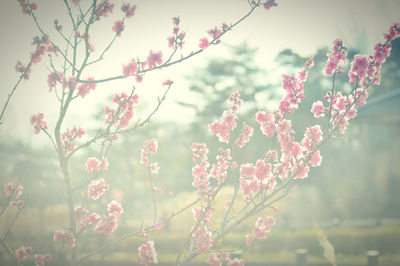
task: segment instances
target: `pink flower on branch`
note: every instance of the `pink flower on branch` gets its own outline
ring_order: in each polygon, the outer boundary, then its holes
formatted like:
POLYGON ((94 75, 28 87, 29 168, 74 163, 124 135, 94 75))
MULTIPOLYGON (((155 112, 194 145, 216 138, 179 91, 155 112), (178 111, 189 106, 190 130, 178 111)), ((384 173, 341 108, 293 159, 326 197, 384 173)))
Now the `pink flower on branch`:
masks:
POLYGON ((35 265, 38 266, 45 266, 45 262, 47 262, 51 260, 52 258, 51 256, 47 254, 46 255, 38 254, 37 254, 34 256, 35 260, 35 265))
POLYGON ((147 62, 149 69, 152 69, 158 65, 161 65, 162 63, 162 52, 160 51, 156 53, 154 53, 151 49, 150 52, 147 58, 147 62))
POLYGON ((125 3, 121 6, 121 10, 124 14, 125 13, 126 18, 128 19, 133 16, 134 16, 137 6, 136 5, 132 6, 131 7, 129 3, 125 3))
POLYGON ((113 26, 112 29, 115 33, 116 31, 117 36, 119 37, 121 36, 121 32, 124 30, 125 26, 125 24, 121 21, 115 21, 113 26))
POLYGON ((87 159, 86 164, 86 171, 90 174, 95 174, 101 171, 105 171, 109 168, 108 167, 109 164, 107 159, 103 158, 102 161, 94 157, 91 157, 87 159))
POLYGON ((53 240, 56 242, 61 242, 62 245, 69 248, 73 248, 75 246, 75 242, 76 240, 72 233, 64 230, 63 229, 59 229, 55 231, 54 230, 53 240))
POLYGON ((132 59, 129 64, 125 65, 123 65, 123 75, 124 77, 133 76, 136 74, 138 69, 137 64, 135 59, 132 59))
POLYGON ((147 241, 147 242, 139 246, 141 247, 138 248, 139 262, 140 264, 148 266, 148 265, 152 264, 156 264, 158 263, 157 254, 154 247, 154 241, 147 241))
POLYGON ((30 253, 32 252, 32 248, 30 247, 24 247, 23 246, 19 247, 19 248, 15 250, 15 254, 18 260, 19 261, 21 262, 25 260, 30 253))
POLYGON ((265 239, 267 235, 271 230, 272 226, 275 225, 276 220, 275 219, 274 217, 270 216, 269 216, 265 219, 258 217, 255 225, 252 231, 256 239, 265 239))
POLYGON ((89 186, 88 191, 88 198, 90 198, 94 200, 96 200, 101 196, 108 190, 109 190, 110 186, 109 184, 106 184, 103 178, 99 178, 101 179, 93 180, 89 186))
POLYGON ((42 119, 44 119, 44 115, 43 113, 39 113, 35 115, 33 115, 31 116, 30 121, 34 128, 34 133, 37 134, 39 133, 41 129, 47 130, 47 123, 42 119))
MULTIPOLYGON (((95 90, 96 88, 97 83, 84 83, 80 85, 79 85, 77 89, 78 89, 78 93, 77 93, 80 97, 84 98, 91 90, 95 90)), ((94 80, 94 78, 93 77, 89 77, 88 80, 94 80)))

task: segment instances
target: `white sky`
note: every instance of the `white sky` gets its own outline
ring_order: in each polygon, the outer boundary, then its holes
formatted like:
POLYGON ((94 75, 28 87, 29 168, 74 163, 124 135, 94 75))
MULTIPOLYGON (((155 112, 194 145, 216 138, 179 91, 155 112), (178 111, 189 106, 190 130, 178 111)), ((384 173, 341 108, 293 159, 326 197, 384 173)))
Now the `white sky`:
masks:
MULTIPOLYGON (((333 1, 315 0, 302 1, 294 0, 278 0, 279 7, 267 11, 261 8, 222 39, 222 43, 237 44, 247 40, 251 46, 259 48, 258 63, 264 67, 270 66, 277 53, 282 49, 289 48, 305 56, 312 55, 319 47, 330 46, 334 39, 341 38, 349 47, 356 47, 367 53, 371 52, 374 44, 382 40, 382 35, 394 21, 400 22, 400 1, 359 0, 355 1, 337 0, 333 1)), ((248 11, 247 0, 142 0, 134 1, 124 1, 137 5, 136 15, 127 21, 126 29, 107 55, 105 60, 87 72, 84 76, 93 76, 97 79, 118 75, 122 72, 122 63, 126 63, 136 57, 146 58, 150 49, 155 51, 162 50, 165 58, 169 50, 166 39, 172 32, 172 17, 180 15, 181 21, 181 28, 186 31, 186 44, 181 54, 185 55, 198 48, 199 39, 207 35, 207 30, 223 22, 232 23, 248 11)), ((48 72, 43 64, 48 65, 48 61, 44 60, 39 64, 33 66, 30 80, 24 82, 17 90, 5 115, 5 122, 0 128, 0 135, 5 136, 10 135, 23 138, 27 141, 40 142, 46 139, 42 136, 34 136, 28 119, 33 113, 44 112, 51 131, 54 127, 58 105, 53 94, 48 92, 47 81, 48 72)), ((162 92, 161 82, 168 78, 174 79, 175 84, 156 118, 188 122, 192 117, 173 102, 193 97, 188 92, 184 75, 205 64, 207 58, 226 55, 226 48, 222 45, 210 47, 205 52, 186 62, 161 71, 155 71, 146 75, 143 82, 137 86, 137 92, 142 100, 138 116, 145 117, 144 109, 154 106, 157 98, 162 92)), ((0 33, 2 37, 0 48, 3 53, 1 63, 1 72, 0 107, 4 104, 7 94, 13 87, 18 77, 14 69, 17 59, 27 63, 29 54, 33 49, 30 44, 33 36, 40 35, 30 17, 22 14, 17 2, 11 0, 3 4, 0 10, 0 33)), ((101 85, 83 99, 79 98, 73 103, 63 128, 75 125, 86 127, 95 125, 92 116, 95 110, 109 102, 110 96, 114 93, 129 90, 134 82, 133 78, 122 81, 115 81, 101 85)), ((51 25, 56 17, 66 29, 68 21, 62 1, 38 0, 38 17, 45 30, 54 36, 51 25)), ((112 24, 121 17, 120 7, 123 1, 113 1, 115 5, 114 13, 109 17, 100 21, 90 37, 97 51, 101 51, 103 46, 113 37, 112 24)))

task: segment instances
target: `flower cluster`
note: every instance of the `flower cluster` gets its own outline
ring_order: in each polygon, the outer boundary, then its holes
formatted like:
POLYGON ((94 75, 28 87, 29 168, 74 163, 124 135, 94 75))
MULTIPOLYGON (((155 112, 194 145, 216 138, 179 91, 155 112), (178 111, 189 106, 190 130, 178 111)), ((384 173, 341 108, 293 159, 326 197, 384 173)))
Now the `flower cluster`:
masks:
POLYGON ((37 254, 33 257, 35 258, 35 262, 36 266, 45 266, 45 262, 47 262, 51 260, 53 258, 50 255, 46 254, 45 255, 41 254, 37 254))
POLYGON ((230 139, 230 133, 236 128, 237 124, 238 117, 236 113, 240 108, 242 103, 239 93, 233 93, 228 100, 232 105, 229 110, 225 110, 223 114, 222 119, 213 123, 209 124, 209 130, 212 134, 217 136, 220 142, 229 143, 230 139))
POLYGON ((268 10, 274 7, 276 7, 279 5, 276 2, 276 0, 267 0, 264 4, 263 2, 263 7, 267 10, 268 10))
POLYGON ((29 3, 29 1, 25 0, 17 0, 19 3, 22 9, 23 14, 30 15, 31 15, 31 10, 36 10, 37 8, 37 4, 35 3, 29 3))
POLYGON ((124 77, 133 76, 137 73, 138 67, 135 59, 132 59, 127 65, 123 65, 123 75, 124 77))
POLYGON ((64 149, 68 152, 74 151, 76 143, 76 139, 78 139, 82 137, 86 133, 84 129, 82 128, 77 129, 75 125, 72 129, 68 129, 63 133, 61 135, 62 144, 64 149))
POLYGON ((69 247, 67 248, 72 248, 75 246, 75 242, 76 240, 74 235, 70 232, 66 231, 62 229, 59 229, 54 231, 53 240, 56 242, 61 242, 62 246, 69 247))
MULTIPOLYGON (((343 46, 343 44, 341 40, 340 39, 336 39, 333 43, 333 49, 332 53, 328 54, 328 60, 325 69, 325 74, 329 75, 330 74, 337 73, 335 72, 339 70, 338 69, 339 65, 342 61, 343 65, 347 56, 347 48, 343 46)), ((341 71, 339 71, 339 73, 344 73, 341 71)))
POLYGON ((107 211, 108 211, 107 215, 102 215, 98 220, 94 227, 93 231, 97 233, 100 233, 104 235, 109 235, 117 229, 118 225, 118 217, 123 213, 123 209, 120 203, 117 202, 113 200, 107 206, 107 211))
POLYGON ((244 266, 244 262, 243 259, 236 258, 232 259, 230 258, 228 253, 223 251, 219 251, 221 252, 212 252, 209 257, 207 261, 206 260, 207 264, 208 264, 212 266, 220 266, 224 265, 231 266, 244 266))
POLYGON ((270 232, 271 229, 273 225, 275 225, 276 220, 275 219, 274 217, 270 216, 269 216, 265 219, 261 218, 263 217, 258 217, 256 221, 255 225, 252 231, 256 239, 265 239, 268 232, 270 232))
POLYGON ((125 27, 125 25, 122 20, 121 22, 119 19, 119 21, 115 21, 114 25, 113 25, 112 29, 116 34, 119 38, 121 35, 121 34, 125 27))
POLYGON ((239 138, 235 141, 235 143, 239 148, 243 148, 246 143, 249 142, 251 135, 252 137, 253 132, 253 128, 251 126, 245 125, 241 133, 239 138))
POLYGON ((222 41, 219 38, 221 35, 222 34, 229 29, 229 26, 225 23, 223 23, 221 27, 219 27, 215 26, 215 27, 208 30, 207 33, 211 36, 212 40, 210 41, 206 38, 204 37, 200 39, 199 46, 202 49, 204 49, 208 47, 212 42, 216 44, 218 44, 222 41))
POLYGON ((32 248, 30 247, 24 247, 23 246, 19 247, 19 248, 15 250, 15 254, 19 262, 20 260, 20 262, 24 261, 29 254, 30 253, 32 252, 32 248))
POLYGON ((185 32, 181 31, 180 30, 179 25, 180 21, 179 17, 175 17, 171 20, 173 20, 174 27, 173 28, 173 32, 171 36, 167 38, 169 47, 175 49, 178 47, 183 48, 183 44, 184 44, 183 40, 185 36, 185 32))
POLYGON ((149 169, 151 174, 157 174, 159 170, 159 167, 158 162, 154 162, 150 164, 150 154, 153 154, 157 152, 158 147, 158 143, 156 139, 152 139, 150 140, 146 140, 143 144, 142 148, 141 149, 141 158, 140 163, 145 165, 149 169))
POLYGON ((207 251, 213 246, 215 242, 212 238, 212 232, 208 230, 208 228, 204 225, 199 225, 194 229, 192 233, 192 237, 194 238, 194 243, 197 250, 196 250, 198 254, 203 253, 207 251))
POLYGON ((136 94, 129 96, 125 92, 118 94, 114 95, 112 100, 118 106, 117 110, 111 109, 107 106, 105 107, 106 121, 113 125, 117 125, 121 128, 125 128, 129 125, 130 121, 133 117, 134 113, 133 105, 138 103, 139 96, 136 94))
POLYGON ((121 10, 124 14, 125 12, 125 17, 128 19, 133 16, 134 16, 136 9, 136 5, 132 6, 131 7, 129 3, 125 3, 121 6, 121 10))
POLYGON ((217 164, 212 164, 210 173, 210 177, 215 179, 216 180, 217 180, 218 185, 220 185, 227 179, 228 175, 228 169, 233 165, 230 148, 225 150, 221 148, 217 151, 220 153, 216 157, 217 164))
POLYGON ((99 178, 101 179, 93 180, 92 181, 90 185, 89 183, 88 194, 88 198, 90 198, 94 200, 96 200, 100 197, 108 190, 109 190, 110 186, 109 184, 106 184, 103 178, 99 178))
POLYGON ((100 218, 100 217, 97 213, 93 213, 89 214, 89 210, 88 210, 80 205, 74 208, 74 210, 76 219, 79 223, 82 229, 90 226, 97 222, 100 218))
POLYGON ((141 245, 140 246, 138 249, 139 260, 140 264, 148 266, 148 265, 153 264, 157 264, 158 262, 157 258, 157 254, 154 247, 154 241, 147 241, 147 242, 141 245))
MULTIPOLYGON (((91 90, 95 90, 97 84, 95 83, 83 83, 77 87, 78 91, 77 93, 80 97, 84 98, 91 90)), ((94 80, 94 78, 92 77, 88 77, 87 80, 94 80)))
POLYGON ((150 70, 151 69, 152 69, 158 65, 161 65, 162 63, 162 53, 161 51, 154 53, 151 49, 148 56, 146 62, 150 70))
POLYGON ((41 129, 47 129, 47 123, 42 119, 44 119, 44 115, 43 113, 39 113, 35 115, 32 115, 30 119, 30 123, 33 125, 34 129, 34 133, 37 134, 39 133, 41 129))
POLYGON ((29 75, 31 71, 31 68, 27 68, 21 61, 17 61, 17 64, 15 66, 15 70, 20 73, 22 73, 25 80, 28 80, 29 79, 29 75))
POLYGON ((198 191, 199 196, 203 198, 210 190, 210 186, 209 177, 207 170, 209 166, 207 159, 208 150, 205 144, 193 143, 191 147, 193 154, 193 160, 196 164, 192 169, 192 174, 194 178, 192 184, 198 191))
POLYGON ((19 185, 15 187, 14 184, 10 183, 6 183, 8 184, 5 184, 3 189, 7 198, 13 196, 17 199, 22 195, 23 187, 24 186, 19 185))
POLYGON ((101 3, 97 4, 95 12, 97 21, 98 19, 99 21, 101 17, 106 17, 111 13, 113 12, 114 5, 112 2, 111 4, 109 0, 103 0, 101 3))
POLYGON ((86 162, 86 171, 90 174, 96 174, 100 172, 101 171, 106 171, 108 168, 108 164, 109 166, 108 160, 105 158, 103 158, 100 162, 100 160, 94 157, 89 157, 86 162))

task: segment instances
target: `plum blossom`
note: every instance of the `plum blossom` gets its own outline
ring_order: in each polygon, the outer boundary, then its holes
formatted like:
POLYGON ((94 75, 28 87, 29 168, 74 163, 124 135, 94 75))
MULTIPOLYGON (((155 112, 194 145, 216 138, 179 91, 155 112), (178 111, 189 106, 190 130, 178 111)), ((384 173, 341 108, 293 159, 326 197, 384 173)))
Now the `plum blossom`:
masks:
POLYGON ((110 202, 107 206, 107 210, 110 214, 115 215, 119 215, 123 213, 124 212, 122 207, 120 203, 114 200, 110 202))
POLYGON ((52 257, 50 255, 46 254, 45 255, 39 254, 37 254, 34 256, 35 260, 35 266, 45 266, 45 262, 46 262, 50 261, 52 257))
POLYGON ((129 3, 125 3, 121 6, 121 10, 124 14, 125 13, 126 18, 128 19, 133 16, 134 16, 135 12, 135 11, 137 7, 136 5, 132 6, 131 7, 129 3))
POLYGON ((208 230, 206 226, 204 225, 203 225, 196 227, 192 234, 197 251, 198 254, 203 253, 210 249, 214 244, 215 241, 212 238, 212 232, 208 230))
MULTIPOLYGON (((77 93, 80 97, 84 98, 91 90, 95 90, 97 85, 97 83, 84 83, 80 85, 79 85, 77 89, 78 89, 78 93, 77 93)), ((94 80, 94 78, 89 76, 87 80, 94 80)))
POLYGON ((108 168, 108 164, 109 166, 108 160, 105 158, 102 159, 102 161, 94 157, 89 157, 86 162, 86 171, 90 174, 95 174, 100 172, 101 171, 106 171, 108 168))
POLYGON ((39 133, 41 129, 47 129, 47 123, 42 119, 44 119, 44 115, 43 113, 39 113, 35 115, 33 115, 31 116, 30 121, 31 125, 33 125, 34 129, 34 133, 37 134, 39 133))
POLYGON ((123 75, 124 77, 133 76, 137 73, 137 68, 138 70, 137 64, 135 59, 132 59, 129 64, 125 65, 123 65, 123 75))
POLYGON ((208 47, 210 43, 209 43, 208 39, 203 37, 203 38, 200 39, 199 43, 199 47, 202 49, 204 49, 208 47))
POLYGON ((156 139, 152 139, 150 140, 146 140, 143 144, 142 148, 141 149, 141 158, 140 163, 144 164, 146 167, 150 168, 151 171, 158 172, 159 166, 158 168, 158 164, 154 164, 154 162, 151 167, 150 162, 149 155, 152 154, 156 153, 158 148, 158 143, 156 139))
POLYGON ((71 232, 66 231, 62 229, 59 229, 54 231, 53 240, 56 242, 61 242, 63 246, 70 248, 74 247, 75 246, 75 242, 76 240, 74 236, 71 232))
POLYGON ((15 250, 15 254, 19 262, 20 260, 20 262, 24 261, 29 254, 30 253, 32 252, 32 248, 30 247, 26 247, 23 246, 19 247, 19 248, 15 250))
POLYGON ((140 246, 138 249, 139 260, 140 264, 148 266, 148 265, 152 264, 156 264, 158 263, 157 254, 154 247, 154 241, 147 241, 147 242, 141 245, 140 246))
POLYGON ((118 109, 112 109, 107 106, 105 108, 106 120, 108 123, 112 123, 112 125, 117 125, 121 128, 125 128, 130 124, 130 120, 134 117, 134 112, 133 105, 138 103, 139 96, 136 94, 129 96, 124 92, 119 94, 115 94, 113 97, 113 102, 118 105, 118 109))
POLYGON ((258 217, 255 225, 252 231, 256 239, 265 239, 268 232, 270 232, 271 229, 274 224, 275 226, 275 218, 271 216, 266 217, 268 218, 263 219, 262 217, 258 217))
POLYGON ((73 151, 75 148, 76 143, 76 139, 78 139, 82 138, 82 136, 86 134, 86 131, 82 128, 77 129, 77 128, 75 125, 73 128, 69 129, 67 128, 65 132, 61 134, 62 145, 65 150, 69 152, 73 151))
POLYGON ((235 141, 235 143, 239 148, 243 148, 245 144, 249 141, 251 136, 252 136, 253 132, 253 128, 250 126, 246 125, 243 129, 241 133, 239 138, 235 141))
POLYGON ((162 52, 160 51, 156 53, 154 53, 151 49, 147 58, 147 62, 149 69, 152 69, 158 65, 160 65, 162 62, 162 52))
POLYGON ((97 221, 93 229, 93 232, 100 233, 104 235, 109 235, 113 232, 115 231, 118 226, 118 218, 116 214, 110 213, 107 215, 102 215, 97 221))
POLYGON ((120 21, 115 21, 113 26, 112 29, 115 33, 116 31, 116 34, 119 38, 121 35, 121 34, 125 27, 125 25, 122 21, 118 20, 120 21))
POLYGON ((99 178, 101 179, 93 180, 92 181, 90 185, 89 183, 88 194, 88 198, 90 198, 94 200, 96 200, 101 196, 108 190, 109 190, 110 186, 109 184, 106 184, 103 178, 99 178))

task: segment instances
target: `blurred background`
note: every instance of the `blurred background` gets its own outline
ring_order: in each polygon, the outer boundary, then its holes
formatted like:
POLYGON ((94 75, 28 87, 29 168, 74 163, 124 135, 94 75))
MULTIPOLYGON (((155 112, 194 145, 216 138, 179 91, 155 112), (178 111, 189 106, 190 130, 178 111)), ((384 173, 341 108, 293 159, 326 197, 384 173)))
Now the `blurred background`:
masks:
MULTIPOLYGON (((239 123, 245 122, 256 130, 250 141, 243 149, 234 151, 239 163, 254 162, 270 149, 271 143, 260 132, 254 118, 257 110, 275 110, 281 97, 280 78, 281 73, 294 73, 301 68, 309 56, 314 55, 315 65, 305 86, 304 113, 294 113, 291 117, 297 138, 302 137, 307 122, 318 123, 309 111, 313 102, 323 97, 330 88, 330 77, 322 75, 332 41, 338 37, 349 38, 349 62, 357 53, 371 53, 374 43, 382 40, 382 35, 390 26, 390 20, 399 18, 392 9, 400 6, 399 2, 355 1, 347 7, 340 1, 331 7, 313 0, 299 6, 283 0, 279 8, 264 13, 259 10, 255 16, 228 35, 221 45, 211 48, 204 57, 165 72, 146 77, 138 92, 142 100, 137 111, 139 117, 144 117, 155 104, 162 80, 172 78, 176 84, 154 120, 147 126, 125 135, 113 145, 108 156, 110 167, 102 176, 112 187, 99 201, 89 205, 91 211, 101 212, 112 198, 121 201, 124 209, 119 229, 110 239, 139 229, 141 225, 151 223, 152 211, 149 207, 152 202, 146 170, 140 163, 140 149, 143 141, 153 137, 158 138, 159 150, 154 159, 160 163, 160 173, 154 177, 155 186, 165 191, 157 195, 160 213, 166 217, 195 199, 191 171, 193 165, 190 147, 193 142, 205 142, 210 150, 209 161, 214 162, 218 147, 229 147, 218 143, 216 138, 209 135, 207 125, 219 117, 227 106, 226 100, 232 92, 239 91, 244 101, 239 123), (324 23, 324 15, 335 9, 339 22, 331 21, 326 34, 316 41, 318 32, 325 32, 322 25, 309 25, 324 23), (279 36, 287 34, 295 38, 298 31, 314 32, 314 39, 298 37, 294 42, 280 43, 279 36), (283 27, 271 27, 260 15, 268 17, 269 13, 281 22, 283 27), (298 19, 298 28, 294 30, 292 17, 300 14, 295 11, 305 11, 298 19), (257 31, 260 27, 269 28, 267 32, 257 31), (356 15, 357 2, 359 11, 366 16, 356 15), (242 38, 241 32, 253 32, 242 38), (282 22, 290 20, 293 24, 288 26, 282 22)), ((308 178, 298 183, 280 203, 260 215, 274 215, 278 222, 266 240, 256 241, 252 250, 244 250, 242 256, 248 265, 276 265, 295 262, 297 249, 308 249, 308 262, 318 265, 328 264, 315 229, 320 227, 335 248, 338 265, 366 265, 366 251, 378 249, 380 265, 400 265, 400 90, 400 41, 393 41, 391 55, 383 67, 381 84, 372 90, 365 106, 361 108, 344 136, 332 141, 322 149, 323 165, 312 170, 308 178)), ((28 245, 41 248, 42 253, 54 253, 56 248, 52 241, 53 230, 68 225, 67 208, 63 195, 63 182, 55 153, 44 136, 34 136, 28 121, 33 112, 45 112, 52 132, 55 116, 52 112, 55 106, 46 84, 46 69, 37 67, 32 74, 32 80, 25 82, 16 95, 0 129, 0 183, 14 182, 22 174, 22 184, 25 188, 23 197, 27 203, 9 236, 10 246, 28 245)), ((88 102, 79 102, 74 105, 64 127, 70 127, 75 124, 84 126, 90 137, 104 118, 104 102, 110 102, 111 93, 130 90, 131 81, 122 81, 99 86, 88 102)), ((192 212, 186 211, 177 217, 162 230, 151 234, 162 266, 175 261, 176 255, 193 224, 192 212)), ((112 247, 104 253, 104 265, 131 265, 137 262, 137 247, 148 239, 132 238, 112 247)), ((218 15, 230 17, 232 21, 246 10, 246 1, 235 1, 230 12, 226 11, 228 2, 222 1, 214 6, 217 11, 204 21, 204 29, 188 18, 188 32, 201 31, 205 37, 206 30, 221 22, 218 15)), ((98 153, 99 145, 95 145, 75 155, 70 161, 72 182, 77 185, 88 177, 84 165, 85 159, 98 153)), ((29 54, 30 48, 24 47, 21 51, 14 49, 2 64, 4 84, 1 90, 1 104, 16 78, 5 79, 15 61, 29 54)), ((249 233, 255 221, 254 217, 223 240, 225 246, 236 249, 244 248, 244 235, 249 233)), ((88 234, 81 238, 82 255, 105 242, 109 239, 98 235, 88 234)), ((211 221, 214 226, 223 216, 223 206, 232 194, 233 189, 228 186, 216 203, 219 209, 211 221)), ((165 11, 169 18, 194 8, 193 2, 186 6, 177 0, 165 11)), ((113 52, 110 60, 118 69, 132 57, 113 52)), ((0 230, 4 232, 16 213, 10 208, 2 215, 0 230)), ((337 87, 345 91, 350 87, 345 76, 337 80, 337 87)), ((165 29, 160 27, 154 33, 166 38, 172 29, 172 23, 165 29)), ((158 18, 147 25, 157 28, 163 3, 152 14, 158 18)), ((100 76, 113 76, 103 65, 93 71, 100 76)), ((138 15, 142 4, 145 16, 151 12, 150 4, 138 1, 138 15)), ((87 188, 83 187, 75 194, 77 203, 86 194, 87 188)), ((188 51, 196 49, 198 37, 188 42, 188 51)), ((144 55, 151 47, 143 43, 136 48, 144 55)), ((12 3, 7 8, 19 16, 18 3, 12 3)), ((162 38, 151 42, 165 48, 167 42, 162 38)), ((33 37, 29 32, 15 31, 26 37, 26 44, 33 37)), ((13 45, 16 40, 11 37, 1 45, 13 45)), ((24 26, 30 19, 25 17, 16 20, 24 26)), ((45 20, 54 17, 39 9, 45 20)), ((213 7, 207 0, 200 11, 213 7)), ((111 34, 111 29, 99 27, 98 31, 111 34)), ((199 265, 204 264, 205 256, 201 256, 196 260, 199 265)), ((4 33, 16 28, 2 26, 4 33)), ((127 34, 127 42, 133 44, 129 32, 122 32, 127 34)), ((234 140, 240 133, 239 128, 233 132, 234 140)), ((0 260, 5 258, 5 252, 0 249, 0 260)), ((1 193, 0 204, 4 204, 5 196, 1 193)), ((94 260, 100 260, 103 256, 95 255, 94 260)), ((112 18, 105 27, 111 27, 112 18)), ((59 256, 67 255, 60 251, 59 256)))

